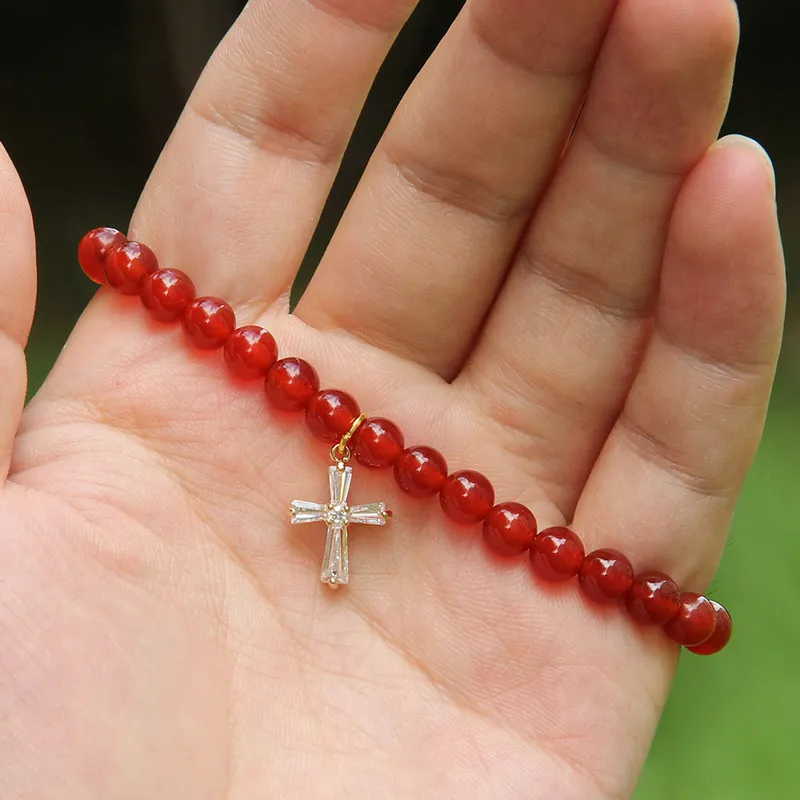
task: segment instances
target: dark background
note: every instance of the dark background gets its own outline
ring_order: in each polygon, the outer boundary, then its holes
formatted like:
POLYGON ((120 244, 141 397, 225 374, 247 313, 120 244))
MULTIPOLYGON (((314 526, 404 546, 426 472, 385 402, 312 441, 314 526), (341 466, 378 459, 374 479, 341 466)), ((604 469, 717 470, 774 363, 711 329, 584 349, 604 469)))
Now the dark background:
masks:
MULTIPOLYGON (((637 796, 643 798, 793 798, 800 695, 794 662, 800 631, 793 609, 799 600, 800 551, 798 483, 800 479, 800 298, 792 280, 800 268, 800 158, 797 154, 800 105, 797 10, 791 0, 743 0, 739 4, 743 32, 738 75, 725 132, 742 132, 763 142, 775 161, 789 272, 790 298, 786 342, 765 442, 739 508, 732 541, 719 577, 738 623, 737 635, 728 651, 713 661, 691 660, 683 665, 637 796), (782 551, 780 569, 765 551, 765 538, 782 551)), ((75 262, 75 248, 82 233, 100 224, 125 229, 139 192, 195 80, 213 48, 244 4, 236 0, 120 0, 114 1, 1 0, 0 9, 0 134, 27 187, 37 226, 40 273, 40 299, 29 352, 32 389, 40 383, 93 289, 75 262)), ((366 108, 305 265, 306 277, 324 246, 369 153, 404 90, 462 5, 458 0, 423 0, 384 66, 366 108)))

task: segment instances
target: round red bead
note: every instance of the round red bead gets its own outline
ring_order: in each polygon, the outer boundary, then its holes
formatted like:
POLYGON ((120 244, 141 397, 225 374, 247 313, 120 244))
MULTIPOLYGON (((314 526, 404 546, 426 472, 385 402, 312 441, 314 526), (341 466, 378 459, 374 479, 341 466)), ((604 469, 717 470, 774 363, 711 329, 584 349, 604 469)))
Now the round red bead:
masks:
POLYGON ((713 634, 717 618, 715 608, 709 599, 701 595, 690 592, 684 592, 681 596, 678 614, 663 627, 668 636, 678 643, 687 647, 700 645, 709 639, 713 634))
POLYGON ((359 406, 353 397, 343 391, 327 389, 317 392, 310 400, 306 408, 306 422, 309 429, 314 436, 325 441, 338 442, 349 431, 360 412, 359 406))
POLYGON ((404 447, 404 438, 398 427, 389 420, 381 418, 368 418, 359 427, 352 440, 352 448, 353 454, 357 461, 363 465, 375 468, 386 468, 391 466, 399 459, 404 447))
POLYGON ((626 608, 633 619, 642 624, 663 625, 677 615, 680 607, 680 590, 676 582, 667 575, 660 572, 647 572, 636 576, 632 587, 626 598, 626 608))
POLYGON ((494 490, 487 478, 480 473, 470 470, 465 470, 454 473, 447 477, 440 491, 440 503, 446 515, 455 522, 462 524, 469 524, 477 522, 485 518, 494 504, 494 490))
POLYGON ((278 360, 268 371, 265 385, 265 389, 268 401, 276 408, 286 411, 299 411, 305 408, 311 399, 319 391, 319 381, 316 371, 309 363, 302 359, 293 357, 278 360))
POLYGON ((195 287, 188 275, 178 269, 161 269, 146 276, 142 283, 141 290, 141 299, 143 304, 151 313, 155 319, 165 322, 173 322, 181 318, 186 308, 195 298, 195 287))
POLYGON ((134 241, 126 241, 108 250, 105 260, 105 274, 108 284, 124 295, 135 295, 140 294, 143 282, 146 276, 158 270, 158 261, 152 250, 145 245, 134 241))
POLYGON ((709 600, 714 608, 716 617, 716 622, 713 633, 707 640, 698 645, 688 647, 687 649, 693 653, 699 655, 712 655, 723 649, 729 643, 732 633, 732 620, 728 611, 721 605, 715 601, 709 600))
POLYGON ((78 260, 83 270, 90 279, 99 284, 105 283, 105 262, 108 251, 116 246, 123 244, 127 241, 126 236, 114 228, 106 227, 100 227, 90 231, 81 238, 78 248, 78 260))
POLYGON ((235 326, 235 315, 231 306, 224 301, 213 297, 202 297, 194 300, 186 307, 182 319, 183 327, 193 345, 200 349, 214 349, 222 347, 233 333, 235 326))
POLYGON ((426 446, 414 446, 403 451, 394 466, 394 474, 396 482, 401 489, 412 497, 421 498, 433 496, 440 491, 447 477, 447 467, 444 457, 436 449, 426 446))
POLYGON ((493 551, 501 555, 517 555, 527 550, 533 545, 537 531, 537 524, 533 513, 524 505, 514 502, 508 502, 496 505, 490 510, 483 523, 483 532, 486 542, 493 551))
POLYGON ((621 552, 611 549, 604 549, 594 551, 586 556, 580 569, 579 576, 580 585, 585 595, 594 601, 604 603, 613 602, 622 598, 629 592, 633 584, 634 572, 630 562, 621 552))
POLYGON ((556 526, 541 531, 536 537, 530 553, 531 561, 534 572, 545 581, 558 582, 567 580, 578 574, 585 556, 585 549, 580 539, 573 531, 566 527, 556 526))
POLYGON ((244 379, 253 379, 266 376, 267 372, 277 359, 278 352, 276 343, 272 335, 262 327, 254 325, 248 325, 236 329, 225 343, 224 354, 226 363, 233 374, 244 379))

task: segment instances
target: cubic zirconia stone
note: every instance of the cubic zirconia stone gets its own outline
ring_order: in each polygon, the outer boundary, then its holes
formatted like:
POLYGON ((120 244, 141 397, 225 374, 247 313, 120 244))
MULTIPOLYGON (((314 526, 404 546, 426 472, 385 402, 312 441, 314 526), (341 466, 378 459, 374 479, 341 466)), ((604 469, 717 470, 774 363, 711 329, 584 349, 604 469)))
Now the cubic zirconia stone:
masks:
POLYGON ((329 525, 336 527, 346 527, 349 522, 349 510, 346 504, 340 503, 329 507, 325 522, 329 525))

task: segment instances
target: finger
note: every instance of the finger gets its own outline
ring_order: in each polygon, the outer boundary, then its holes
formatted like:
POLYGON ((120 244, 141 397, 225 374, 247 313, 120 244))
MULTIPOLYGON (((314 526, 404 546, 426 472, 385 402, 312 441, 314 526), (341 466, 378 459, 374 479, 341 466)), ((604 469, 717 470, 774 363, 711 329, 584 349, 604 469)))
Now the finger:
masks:
POLYGON ((610 0, 571 0, 559 3, 520 3, 513 0, 474 0, 468 3, 401 105, 372 159, 328 250, 297 309, 298 315, 318 328, 341 328, 450 377, 456 371, 501 281, 518 238, 558 156, 580 102, 614 2, 610 0))
POLYGON ((146 187, 134 216, 131 235, 153 246, 164 264, 187 268, 202 292, 220 293, 239 306, 249 303, 263 308, 289 289, 310 239, 345 146, 371 82, 394 37, 415 3, 411 0, 252 0, 216 51, 200 79, 146 187))
POLYGON ((664 3, 659 0, 624 0, 617 10, 596 69, 582 117, 568 151, 539 210, 463 376, 466 385, 476 390, 485 408, 534 469, 566 516, 570 516, 587 476, 628 392, 650 326, 669 218, 682 181, 716 138, 728 100, 738 32, 735 6, 727 0, 664 3))
POLYGON ((31 213, 22 183, 7 153, 0 144, 0 483, 4 483, 8 474, 14 438, 18 429, 26 391, 27 373, 24 351, 33 316, 36 291, 35 243, 31 213))
POLYGON ((785 300, 784 266, 775 209, 773 176, 766 155, 751 141, 732 136, 715 147, 690 177, 678 200, 668 240, 654 335, 620 417, 608 439, 577 508, 575 523, 591 544, 623 545, 637 568, 667 569, 689 590, 703 590, 714 573, 725 539, 735 503, 761 434, 780 344, 785 300))

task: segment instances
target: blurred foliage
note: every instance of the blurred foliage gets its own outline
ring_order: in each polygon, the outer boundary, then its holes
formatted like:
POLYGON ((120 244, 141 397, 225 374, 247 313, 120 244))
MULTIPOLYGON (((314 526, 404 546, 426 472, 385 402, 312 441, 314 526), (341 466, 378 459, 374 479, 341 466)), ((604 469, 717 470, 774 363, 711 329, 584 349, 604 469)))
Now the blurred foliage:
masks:
MULTIPOLYGON (((638 800, 797 797, 795 745, 799 742, 800 686, 795 676, 794 650, 800 624, 792 611, 798 599, 800 494, 797 490, 800 440, 800 293, 795 287, 800 259, 800 159, 796 155, 798 100, 797 8, 790 0, 740 0, 743 34, 737 83, 725 131, 743 132, 763 142, 775 160, 790 276, 789 320, 777 391, 763 445, 738 510, 733 535, 715 585, 734 613, 737 631, 728 652, 713 659, 685 657, 639 789, 638 800)), ((39 386, 93 289, 77 267, 74 252, 79 237, 89 228, 106 223, 125 229, 140 190, 206 58, 242 6, 241 0, 76 0, 68 4, 51 0, 5 0, 0 43, 0 137, 14 158, 27 187, 36 218, 40 256, 40 300, 29 351, 31 388, 39 386)), ((324 247, 371 151, 401 95, 460 7, 460 0, 423 0, 384 66, 372 92, 304 265, 302 280, 306 280, 324 247)))

